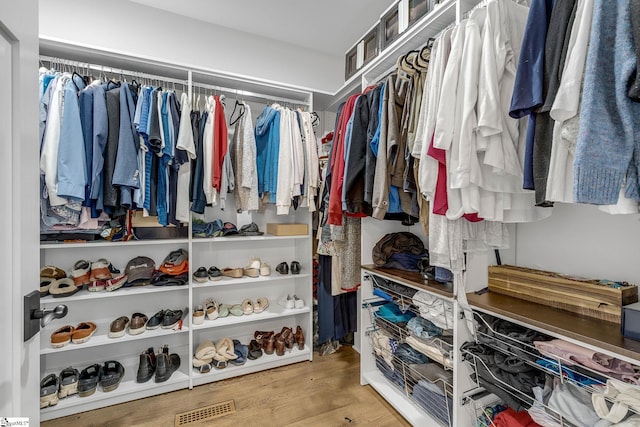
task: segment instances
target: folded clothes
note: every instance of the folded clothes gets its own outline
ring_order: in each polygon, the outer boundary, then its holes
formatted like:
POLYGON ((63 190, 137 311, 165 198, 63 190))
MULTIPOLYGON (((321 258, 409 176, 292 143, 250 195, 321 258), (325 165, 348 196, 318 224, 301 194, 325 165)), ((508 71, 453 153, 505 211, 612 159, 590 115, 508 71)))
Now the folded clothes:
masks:
POLYGON ((438 327, 428 320, 418 316, 416 316, 409 320, 407 324, 407 328, 411 334, 419 338, 426 339, 433 337, 442 335, 442 329, 438 327))
POLYGON ((451 329, 453 326, 453 303, 423 291, 418 291, 413 297, 413 304, 420 310, 420 316, 430 321, 437 326, 443 329, 451 329))
POLYGON ((440 338, 436 338, 428 340, 423 340, 409 335, 406 339, 406 343, 416 350, 425 355, 430 359, 442 365, 451 369, 453 368, 448 349, 443 344, 443 340, 440 338))
POLYGON ((436 385, 427 381, 421 380, 413 387, 412 396, 427 412, 440 420, 446 425, 451 425, 452 404, 452 400, 449 396, 445 395, 441 389, 436 385))
POLYGON ((600 419, 594 410, 591 403, 591 394, 587 391, 570 383, 560 383, 555 386, 548 402, 548 406, 562 416, 574 424, 581 427, 591 427, 596 426, 600 419))
MULTIPOLYGON (((600 385, 604 384, 604 382, 582 375, 570 368, 563 365, 562 368, 562 375, 582 385, 600 385)), ((552 360, 544 359, 538 359, 535 363, 541 366, 556 373, 559 373, 559 366, 558 362, 552 360)))
POLYGON ((377 316, 391 322, 395 323, 408 322, 411 318, 415 317, 415 313, 408 311, 403 313, 396 304, 392 303, 388 303, 381 306, 376 313, 377 316))
POLYGON ((428 363, 424 364, 410 364, 409 367, 410 368, 409 373, 413 378, 415 383, 423 379, 428 381, 436 385, 444 392, 448 391, 452 393, 453 376, 452 371, 448 371, 444 369, 439 365, 435 363, 428 363))
POLYGON ((405 388, 405 380, 402 374, 393 367, 388 365, 385 360, 380 357, 376 355, 375 358, 376 366, 386 378, 394 384, 400 387, 405 388))
POLYGON ((508 408, 505 410, 498 414, 493 421, 494 427, 541 427, 537 423, 533 421, 530 415, 525 411, 516 412, 512 408, 508 408))
POLYGON ((597 371, 607 373, 612 373, 620 375, 636 376, 633 366, 629 363, 602 353, 597 352, 563 340, 558 339, 554 339, 549 341, 535 341, 533 343, 540 353, 551 358, 561 357, 566 365, 571 366, 575 364, 579 364, 597 371))
MULTIPOLYGON (((428 357, 412 348, 409 344, 405 343, 400 343, 394 353, 395 358, 403 362, 408 364, 412 364, 429 363, 430 361, 428 357)), ((399 366, 397 367, 401 369, 403 367, 399 366)))

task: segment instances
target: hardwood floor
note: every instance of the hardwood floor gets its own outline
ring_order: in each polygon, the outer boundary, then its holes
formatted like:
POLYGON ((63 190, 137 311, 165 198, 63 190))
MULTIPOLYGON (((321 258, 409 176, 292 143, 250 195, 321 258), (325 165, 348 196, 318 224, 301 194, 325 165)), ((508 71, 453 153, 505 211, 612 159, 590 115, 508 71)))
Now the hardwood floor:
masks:
POLYGON ((313 362, 305 362, 196 387, 192 390, 183 390, 61 418, 42 423, 42 427, 91 426, 127 427, 132 426, 174 426, 175 414, 234 399, 236 412, 199 424, 221 426, 320 426, 324 427, 335 426, 410 426, 407 422, 369 386, 362 387, 359 383, 359 354, 350 347, 342 347, 338 352, 327 356, 319 356, 316 352, 313 362))

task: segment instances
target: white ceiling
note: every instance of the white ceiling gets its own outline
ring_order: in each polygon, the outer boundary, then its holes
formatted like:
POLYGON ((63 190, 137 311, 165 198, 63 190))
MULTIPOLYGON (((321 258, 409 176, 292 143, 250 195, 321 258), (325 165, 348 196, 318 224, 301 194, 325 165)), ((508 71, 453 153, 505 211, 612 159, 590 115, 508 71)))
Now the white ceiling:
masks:
POLYGON ((391 4, 392 0, 231 0, 224 1, 216 0, 130 0, 137 3, 229 28, 334 55, 343 55, 376 22, 387 7, 391 4))

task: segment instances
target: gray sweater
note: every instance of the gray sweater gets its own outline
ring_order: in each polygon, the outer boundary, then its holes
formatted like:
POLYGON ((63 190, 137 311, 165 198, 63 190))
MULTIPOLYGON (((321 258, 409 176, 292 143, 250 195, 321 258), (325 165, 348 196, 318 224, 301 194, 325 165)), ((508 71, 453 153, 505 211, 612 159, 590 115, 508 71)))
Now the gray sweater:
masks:
POLYGON ((636 60, 630 18, 630 0, 620 0, 613 2, 606 0, 595 0, 589 49, 585 68, 583 96, 580 115, 581 119, 574 165, 574 193, 576 202, 598 204, 615 204, 626 176, 626 197, 639 198, 637 171, 640 161, 634 153, 640 151, 640 103, 633 102, 628 96, 628 82, 636 66, 636 60))

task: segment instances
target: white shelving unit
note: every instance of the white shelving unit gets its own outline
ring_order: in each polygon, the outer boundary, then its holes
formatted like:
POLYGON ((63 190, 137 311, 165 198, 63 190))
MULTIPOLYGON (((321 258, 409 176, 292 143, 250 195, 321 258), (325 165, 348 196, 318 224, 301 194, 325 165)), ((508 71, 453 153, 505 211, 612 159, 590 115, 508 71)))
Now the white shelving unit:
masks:
MULTIPOLYGON (((94 241, 61 243, 42 240, 40 246, 40 265, 55 265, 70 273, 75 262, 81 259, 92 261, 105 257, 118 269, 123 270, 129 260, 137 256, 148 256, 154 260, 157 268, 171 251, 180 248, 189 251, 189 278, 198 267, 245 267, 253 256, 271 265, 272 275, 255 278, 246 277, 199 283, 192 280, 185 286, 142 286, 93 293, 84 290, 68 297, 55 298, 48 296, 41 299, 41 306, 48 308, 61 304, 68 305, 69 313, 65 318, 52 321, 42 332, 40 355, 40 378, 50 373, 57 373, 70 366, 80 370, 92 364, 113 360, 119 360, 125 367, 125 378, 116 390, 106 393, 99 388, 92 396, 81 398, 76 395, 62 399, 57 405, 41 410, 41 420, 47 420, 154 395, 299 362, 312 360, 312 270, 311 215, 307 208, 291 209, 290 215, 275 215, 275 207, 269 206, 261 213, 236 213, 233 195, 229 195, 224 210, 219 206, 206 208, 205 215, 193 215, 208 222, 218 218, 235 223, 238 227, 256 221, 261 231, 266 231, 267 223, 305 223, 309 231, 306 235, 286 236, 265 235, 204 238, 192 237, 176 239, 138 240, 123 242, 94 241), (192 367, 192 355, 200 340, 230 337, 248 345, 256 330, 273 330, 278 333, 285 325, 294 328, 300 325, 308 342, 303 351, 296 347, 282 356, 264 355, 241 366, 232 366, 203 375, 192 367), (128 335, 114 339, 107 336, 111 320, 141 311, 150 318, 160 309, 189 309, 181 330, 148 330, 139 335, 128 335), (239 304, 246 298, 268 297, 270 305, 263 313, 222 318, 199 325, 191 325, 193 308, 211 296, 221 303, 239 304), (167 382, 155 383, 153 379, 141 385, 135 381, 140 354, 150 347, 156 349, 165 344, 182 359, 180 367, 167 382), (57 350, 50 346, 50 334, 63 325, 76 325, 84 320, 98 324, 97 332, 84 344, 69 344, 57 350), (295 294, 306 303, 301 309, 285 309, 277 304, 282 296, 295 294), (301 264, 301 274, 280 275, 275 269, 280 262, 290 263, 295 260, 301 264)), ((294 87, 141 58, 133 58, 117 53, 81 48, 51 40, 41 40, 41 54, 106 66, 122 68, 184 81, 185 90, 192 94, 194 83, 209 85, 219 93, 226 88, 234 89, 228 96, 241 96, 248 102, 286 100, 287 104, 306 106, 311 109, 314 95, 308 90, 294 87)), ((261 112, 254 106, 254 118, 261 112)))

